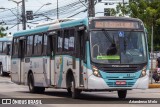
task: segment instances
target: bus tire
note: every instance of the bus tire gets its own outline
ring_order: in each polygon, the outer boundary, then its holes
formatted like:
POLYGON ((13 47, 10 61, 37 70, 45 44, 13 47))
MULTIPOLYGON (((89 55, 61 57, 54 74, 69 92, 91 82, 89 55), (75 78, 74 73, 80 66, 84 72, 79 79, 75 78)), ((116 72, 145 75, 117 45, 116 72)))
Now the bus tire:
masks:
POLYGON ((81 92, 81 90, 77 89, 76 90, 76 85, 74 77, 72 75, 71 88, 71 94, 73 99, 74 99, 78 98, 81 92))
POLYGON ((36 88, 34 85, 34 78, 33 73, 29 73, 28 78, 28 82, 29 90, 31 93, 35 93, 37 89, 36 88))
POLYGON ((44 93, 45 89, 45 87, 35 87, 36 89, 36 93, 44 93))
POLYGON ((0 70, 0 74, 1 76, 5 76, 5 73, 3 72, 3 68, 1 64, 0 70))
POLYGON ((127 90, 119 90, 117 91, 118 93, 118 97, 121 99, 125 99, 127 94, 127 90))
POLYGON ((45 89, 45 87, 38 87, 34 86, 34 78, 33 73, 29 73, 28 80, 29 91, 32 93, 44 93, 45 89))

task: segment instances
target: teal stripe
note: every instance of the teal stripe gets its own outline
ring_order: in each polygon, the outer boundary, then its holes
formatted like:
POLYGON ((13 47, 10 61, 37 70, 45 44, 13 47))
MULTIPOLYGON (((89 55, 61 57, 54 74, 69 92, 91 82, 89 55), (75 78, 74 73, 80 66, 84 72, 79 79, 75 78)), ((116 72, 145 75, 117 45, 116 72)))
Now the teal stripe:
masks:
POLYGON ((62 57, 62 62, 60 66, 60 73, 58 82, 58 86, 61 87, 62 81, 63 68, 63 55, 62 57))
POLYGON ((90 56, 90 55, 89 42, 89 40, 86 44, 86 46, 87 52, 86 50, 87 54, 87 68, 90 69, 91 69, 90 56))
POLYGON ((10 38, 2 37, 4 38, 0 38, 0 41, 4 42, 2 41, 7 42, 11 42, 13 40, 10 38))
POLYGON ((85 19, 78 19, 70 21, 64 22, 60 24, 61 28, 74 27, 74 26, 83 25, 88 25, 87 22, 87 18, 83 18, 85 19))
POLYGON ((43 32, 47 32, 49 28, 49 26, 44 26, 42 27, 38 27, 34 29, 25 30, 14 33, 14 35, 12 36, 16 37, 21 36, 34 34, 43 32))

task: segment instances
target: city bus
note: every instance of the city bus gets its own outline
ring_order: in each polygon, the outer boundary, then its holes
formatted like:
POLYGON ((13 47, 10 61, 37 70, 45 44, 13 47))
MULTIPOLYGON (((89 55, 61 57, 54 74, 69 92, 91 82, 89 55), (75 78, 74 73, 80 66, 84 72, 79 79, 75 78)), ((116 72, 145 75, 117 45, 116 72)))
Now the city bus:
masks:
POLYGON ((0 38, 0 75, 2 76, 6 76, 10 74, 11 68, 11 50, 12 40, 12 36, 4 36, 6 37, 0 38))
POLYGON ((13 36, 12 52, 11 63, 11 80, 16 83, 22 85, 28 85, 30 93, 40 93, 44 92, 46 87, 47 88, 66 89, 72 98, 78 98, 79 94, 83 91, 117 91, 118 98, 126 98, 127 90, 138 89, 147 89, 149 81, 148 53, 147 40, 147 34, 143 22, 140 20, 135 18, 115 17, 92 17, 94 18, 71 19, 66 19, 60 20, 56 23, 42 26, 27 30, 16 32, 13 36))

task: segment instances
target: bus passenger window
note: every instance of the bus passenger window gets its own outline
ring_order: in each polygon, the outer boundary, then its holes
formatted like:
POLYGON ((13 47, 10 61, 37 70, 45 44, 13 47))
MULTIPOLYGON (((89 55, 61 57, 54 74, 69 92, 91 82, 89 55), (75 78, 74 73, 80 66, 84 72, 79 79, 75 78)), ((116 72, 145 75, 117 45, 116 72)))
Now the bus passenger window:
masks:
POLYGON ((14 39, 13 50, 13 55, 18 55, 18 39, 14 39))
POLYGON ((70 31, 69 38, 69 42, 68 47, 69 45, 69 51, 74 51, 75 47, 75 36, 74 29, 73 29, 71 30, 70 31))
POLYGON ((57 40, 58 38, 57 43, 57 52, 62 52, 63 39, 63 37, 62 32, 58 31, 58 36, 57 40))
POLYGON ((42 35, 40 35, 38 36, 37 45, 37 49, 38 47, 37 52, 40 56, 42 52, 42 35))
POLYGON ((47 34, 44 34, 43 39, 43 51, 42 49, 43 54, 46 54, 47 52, 47 34))
POLYGON ((69 47, 68 42, 69 44, 69 30, 65 30, 64 33, 64 44, 63 51, 68 51, 69 47))
POLYGON ((42 44, 42 36, 40 35, 35 35, 34 40, 34 55, 41 55, 42 51, 42 46, 41 48, 42 44))
POLYGON ((27 56, 31 56, 32 55, 32 51, 33 41, 33 36, 28 36, 27 39, 27 56))

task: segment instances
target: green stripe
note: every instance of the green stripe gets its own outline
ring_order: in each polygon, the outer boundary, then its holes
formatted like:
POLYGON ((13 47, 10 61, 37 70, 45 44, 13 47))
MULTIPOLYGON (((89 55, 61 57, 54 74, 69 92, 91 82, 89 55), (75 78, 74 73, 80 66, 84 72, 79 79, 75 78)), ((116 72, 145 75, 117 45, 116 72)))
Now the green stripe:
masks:
POLYGON ((120 60, 120 56, 116 55, 110 55, 106 56, 97 56, 97 59, 101 60, 99 59, 106 60, 120 60))

